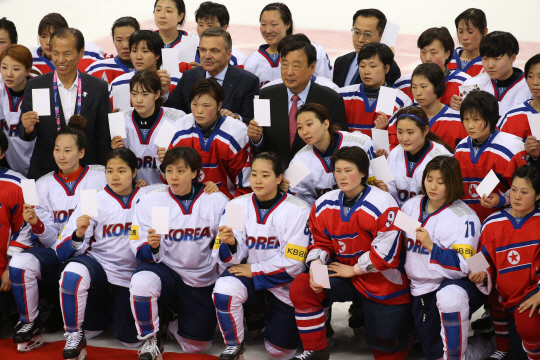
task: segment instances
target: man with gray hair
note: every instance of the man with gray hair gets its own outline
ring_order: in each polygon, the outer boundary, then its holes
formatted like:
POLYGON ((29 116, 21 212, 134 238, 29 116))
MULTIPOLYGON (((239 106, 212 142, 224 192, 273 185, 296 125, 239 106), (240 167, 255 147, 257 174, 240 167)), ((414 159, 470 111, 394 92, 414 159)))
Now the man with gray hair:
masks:
POLYGON ((185 71, 176 88, 170 95, 165 106, 181 110, 187 113, 191 113, 191 107, 188 99, 191 88, 198 79, 205 78, 214 78, 223 88, 225 92, 225 99, 221 107, 221 116, 232 116, 247 123, 253 119, 253 97, 259 94, 259 81, 258 77, 244 70, 229 64, 232 51, 232 42, 230 34, 221 28, 212 26, 203 32, 200 39, 199 51, 201 66, 185 71))

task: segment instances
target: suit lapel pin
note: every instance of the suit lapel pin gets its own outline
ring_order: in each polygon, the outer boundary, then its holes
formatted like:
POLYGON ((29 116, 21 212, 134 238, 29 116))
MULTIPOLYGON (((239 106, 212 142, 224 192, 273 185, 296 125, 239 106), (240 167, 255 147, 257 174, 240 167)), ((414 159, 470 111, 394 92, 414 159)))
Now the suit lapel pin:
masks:
POLYGON ((83 92, 83 96, 86 97, 87 96, 87 92, 83 92))

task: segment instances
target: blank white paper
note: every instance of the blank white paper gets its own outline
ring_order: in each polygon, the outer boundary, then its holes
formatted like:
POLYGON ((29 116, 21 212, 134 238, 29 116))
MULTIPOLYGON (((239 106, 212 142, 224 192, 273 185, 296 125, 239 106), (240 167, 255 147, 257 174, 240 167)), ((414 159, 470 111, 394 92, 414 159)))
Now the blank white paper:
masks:
POLYGON ((50 94, 48 88, 44 89, 32 89, 32 105, 33 111, 37 112, 39 116, 50 116, 51 114, 50 94))
POLYGON ((115 136, 119 136, 123 139, 127 139, 126 127, 125 129, 124 113, 122 112, 118 112, 116 113, 110 113, 109 112, 108 117, 111 139, 115 137, 115 136))
POLYGON ((421 223, 417 220, 411 217, 403 212, 399 210, 396 216, 393 224, 400 229, 406 232, 410 235, 414 237, 416 234, 416 228, 421 227, 421 223))
POLYGON ((131 107, 130 92, 129 84, 124 84, 113 87, 113 110, 118 109, 122 111, 130 107, 131 107))
POLYGON ((151 225, 158 235, 159 234, 164 235, 169 233, 169 207, 160 207, 152 206, 152 214, 151 225))
POLYGON ((258 99, 254 99, 254 120, 257 122, 258 126, 267 127, 271 127, 270 104, 270 99, 260 99, 256 98, 258 99))
POLYGON ((380 42, 390 47, 396 46, 395 45, 400 29, 400 25, 394 24, 396 23, 387 22, 380 42))
POLYGON ((177 131, 177 129, 173 124, 168 121, 164 121, 160 128, 159 132, 155 138, 154 140, 154 144, 155 144, 159 147, 163 147, 167 149, 169 146, 173 138, 177 131))
POLYGON ((538 140, 540 140, 540 114, 528 114, 528 120, 532 135, 533 136, 538 140))
POLYGON ((32 206, 36 206, 40 204, 39 203, 35 181, 34 179, 22 179, 21 181, 21 185, 23 193, 24 199, 24 203, 32 206))
POLYGON ((377 104, 376 107, 375 112, 381 112, 389 116, 391 116, 394 112, 394 108, 396 100, 398 90, 393 88, 382 86, 380 89, 379 96, 377 100, 377 104))
POLYGON ((481 197, 484 195, 489 196, 493 191, 497 185, 500 181, 499 180, 493 171, 494 170, 490 170, 490 171, 486 177, 482 181, 478 186, 476 189, 477 194, 481 197))
POLYGON ((229 202, 226 206, 226 226, 231 228, 237 231, 244 231, 244 212, 245 210, 243 205, 236 204, 229 202))
POLYGON ((290 188, 293 188, 299 183, 307 176, 311 173, 309 169, 300 159, 294 163, 285 171, 284 176, 285 179, 289 180, 290 184, 290 188))
POLYGON ((396 180, 389 165, 386 158, 384 156, 380 156, 370 161, 370 166, 375 176, 376 180, 383 180, 386 184, 391 181, 396 180))
POLYGON ((482 252, 478 252, 477 254, 465 260, 468 266, 472 273, 476 273, 481 271, 485 271, 489 266, 489 264, 486 259, 482 252))
POLYGON ((199 37, 183 36, 182 37, 181 41, 175 48, 179 50, 177 50, 178 62, 185 62, 187 63, 195 61, 196 52, 199 45, 199 37))
POLYGON ((178 50, 175 48, 164 48, 160 51, 162 51, 163 69, 167 70, 168 74, 171 76, 180 74, 178 56, 178 50))
POLYGON ((389 155, 390 152, 390 148, 388 131, 386 130, 377 129, 373 128, 372 131, 372 137, 374 150, 375 152, 380 149, 382 149, 386 150, 389 155))
POLYGON ((82 215, 87 215, 91 217, 98 217, 98 211, 96 191, 95 189, 90 189, 88 190, 81 190, 80 194, 81 204, 81 211, 82 215))
POLYGON ((313 276, 313 281, 317 284, 323 286, 323 288, 330 288, 330 283, 329 278, 328 269, 327 265, 317 264, 311 264, 311 268, 313 276))

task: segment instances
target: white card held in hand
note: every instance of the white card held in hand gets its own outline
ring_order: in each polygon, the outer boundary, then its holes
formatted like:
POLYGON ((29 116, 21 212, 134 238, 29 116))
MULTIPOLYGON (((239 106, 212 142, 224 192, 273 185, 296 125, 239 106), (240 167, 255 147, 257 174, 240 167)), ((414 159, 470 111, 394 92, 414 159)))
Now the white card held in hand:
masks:
POLYGON ((81 204, 81 215, 87 215, 91 217, 98 217, 98 211, 96 191, 95 189, 90 189, 88 190, 81 190, 80 194, 81 204))
POLYGON ((486 259, 482 252, 478 252, 477 254, 465 260, 468 266, 472 273, 482 272, 486 270, 489 266, 489 264, 486 259))
POLYGON ((32 89, 32 105, 33 111, 37 112, 39 116, 51 116, 51 110, 50 95, 48 87, 47 89, 32 89))
POLYGON ((270 105, 270 99, 254 99, 254 120, 257 122, 258 126, 269 127, 271 126, 270 105))
POLYGON ((299 183, 307 176, 311 173, 309 169, 300 159, 294 163, 285 171, 284 176, 285 179, 289 180, 290 184, 290 188, 293 188, 299 183))
POLYGON ((375 152, 380 149, 385 149, 388 154, 390 153, 389 142, 389 138, 388 131, 386 130, 377 129, 373 128, 372 131, 372 137, 374 150, 375 152))
POLYGON ((126 127, 125 129, 124 113, 122 112, 118 112, 116 113, 110 113, 109 112, 108 117, 111 139, 115 137, 115 136, 119 136, 123 139, 127 138, 126 127))
POLYGON ((24 199, 24 203, 32 206, 36 206, 40 204, 39 203, 35 181, 34 179, 22 179, 21 181, 21 185, 23 193, 24 199))
POLYGON ((421 223, 417 220, 399 210, 395 218, 393 225, 394 225, 400 229, 408 233, 409 235, 414 236, 416 235, 416 228, 421 227, 421 223))
POLYGON ((370 161, 370 166, 377 181, 378 180, 383 180, 386 184, 391 181, 396 180, 389 165, 387 160, 384 156, 380 156, 370 161))
POLYGON ((476 189, 476 193, 481 197, 484 195, 489 196, 500 182, 498 178, 493 171, 492 169, 488 174, 477 187, 476 189))
POLYGON ((482 85, 474 84, 472 85, 468 85, 460 86, 458 87, 459 91, 459 95, 463 100, 470 92, 475 91, 479 91, 483 90, 483 89, 482 85))
POLYGON ((330 283, 329 278, 328 269, 327 265, 324 265, 316 263, 311 265, 311 268, 313 276, 313 281, 317 284, 323 286, 323 288, 327 288, 330 289, 330 283))
POLYGON ((377 101, 375 112, 381 112, 389 116, 391 116, 394 112, 394 108, 396 100, 398 90, 393 88, 382 86, 380 89, 379 95, 377 101))
POLYGON ((527 114, 528 118, 529 125, 531 130, 531 134, 538 140, 540 140, 540 114, 527 114))
POLYGON ((244 212, 245 210, 243 205, 236 204, 229 202, 226 206, 226 226, 231 228, 237 231, 244 231, 244 212))
POLYGON ((187 63, 195 61, 196 52, 199 45, 199 38, 192 36, 182 36, 181 42, 174 48, 178 48, 178 62, 185 62, 187 63))
POLYGON ((171 76, 180 74, 178 56, 178 49, 174 48, 161 48, 163 63, 163 69, 167 70, 168 74, 171 76))
POLYGON ((112 91, 113 99, 113 110, 118 109, 122 111, 130 107, 131 107, 130 92, 129 84, 121 84, 123 85, 114 86, 112 91))
POLYGON ((169 207, 160 207, 152 206, 152 216, 151 223, 152 229, 156 230, 156 234, 164 235, 169 233, 169 207))
POLYGON ((391 47, 395 46, 399 32, 400 28, 400 25, 394 24, 396 23, 387 22, 380 42, 381 43, 391 47))
POLYGON ((163 147, 167 150, 173 138, 177 131, 177 129, 173 124, 168 121, 164 121, 157 135, 154 140, 154 144, 156 144, 159 148, 163 147))

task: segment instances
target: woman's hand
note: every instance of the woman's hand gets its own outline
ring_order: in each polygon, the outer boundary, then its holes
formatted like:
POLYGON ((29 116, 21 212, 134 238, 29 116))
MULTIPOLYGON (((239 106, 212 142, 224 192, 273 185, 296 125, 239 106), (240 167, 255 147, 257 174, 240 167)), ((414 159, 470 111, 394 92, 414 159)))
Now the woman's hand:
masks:
POLYGON ((388 158, 388 154, 386 150, 384 149, 379 149, 375 152, 375 156, 376 158, 381 156, 385 156, 385 158, 388 158))
POLYGON ((473 283, 478 284, 482 283, 485 279, 486 279, 487 275, 484 271, 478 271, 480 272, 472 273, 469 276, 469 278, 473 283))
POLYGON ((218 236, 219 236, 221 242, 230 245, 234 245, 236 241, 232 228, 225 226, 227 225, 223 225, 219 227, 219 232, 218 236))
POLYGON ((450 102, 450 107, 454 110, 459 111, 461 106, 462 100, 462 98, 456 95, 453 95, 450 102))
POLYGON ((314 282, 313 277, 312 269, 310 267, 309 275, 310 273, 310 279, 309 283, 311 288, 316 294, 321 292, 322 290, 323 292, 323 286, 318 284, 314 282))
POLYGON ((220 113, 221 116, 232 117, 238 120, 240 119, 238 115, 237 115, 231 111, 226 109, 222 109, 221 108, 220 113))
POLYGON ((280 189, 286 193, 288 192, 290 185, 290 181, 286 179, 283 178, 279 186, 280 189))
POLYGON ((30 111, 23 114, 22 113, 21 120, 26 134, 31 134, 34 130, 36 124, 39 123, 38 113, 34 111, 30 111))
POLYGON ((378 115, 374 122, 376 130, 377 129, 381 129, 383 130, 388 128, 389 122, 388 116, 382 112, 377 112, 378 115))
POLYGON ((530 309, 529 319, 533 316, 535 309, 538 308, 538 313, 540 316, 540 292, 537 292, 536 294, 530 297, 521 304, 520 304, 518 308, 520 314, 530 308, 531 310, 530 309))
POLYGON ((250 264, 238 264, 233 266, 228 269, 229 273, 233 274, 236 276, 243 276, 248 278, 252 278, 253 277, 250 264))
POLYGON ((122 140, 124 140, 119 136, 118 135, 114 137, 113 138, 111 142, 111 148, 114 149, 122 147, 126 146, 125 145, 122 140))
POLYGON ((247 134, 250 140, 255 144, 259 143, 261 139, 262 135, 262 127, 258 126, 258 124, 254 119, 252 120, 251 120, 248 126, 248 129, 247 134))
POLYGON ((136 188, 140 188, 143 187, 148 186, 147 182, 143 179, 140 179, 135 181, 135 186, 136 188))
POLYGON ((11 291, 11 283, 9 277, 9 267, 5 269, 1 276, 1 279, 0 292, 9 291, 11 291))
POLYGON ((535 137, 531 135, 527 137, 525 144, 525 149, 528 155, 534 159, 537 159, 540 155, 540 147, 539 143, 535 137))
POLYGON ((215 183, 211 181, 208 181, 204 183, 204 192, 208 194, 213 194, 211 193, 219 192, 219 188, 218 187, 215 183))
POLYGON ((382 180, 375 180, 374 185, 381 190, 386 191, 384 192, 389 192, 388 188, 384 181, 382 180))
POLYGON ((162 69, 163 70, 158 70, 157 73, 160 79, 161 89, 160 96, 166 96, 169 92, 170 85, 171 83, 171 79, 166 70, 162 69))
POLYGON ((334 262, 328 265, 328 270, 334 272, 334 274, 330 274, 329 277, 333 277, 350 278, 357 275, 354 270, 354 266, 347 265, 339 262, 334 262))
POLYGON ((163 147, 159 147, 161 148, 158 148, 157 155, 159 161, 162 163, 167 150, 163 147))
POLYGON ((423 247, 430 252, 432 251, 433 247, 433 243, 430 237, 429 233, 425 228, 421 227, 420 227, 416 229, 416 239, 420 241, 421 242, 423 247))
POLYGON ((31 225, 36 225, 38 220, 38 217, 34 209, 31 205, 27 204, 23 204, 23 217, 25 221, 31 225))
POLYGON ((78 218, 76 223, 77 225, 76 235, 80 238, 83 238, 87 230, 90 225, 91 217, 87 215, 83 215, 78 218))
POLYGON ((482 207, 490 208, 494 208, 495 207, 499 204, 500 200, 500 195, 499 195, 495 193, 491 193, 488 198, 485 194, 480 198, 480 202, 482 207))
POLYGON ((149 245, 154 249, 158 248, 160 244, 161 240, 161 235, 156 233, 155 229, 149 229, 148 232, 147 240, 149 245))

